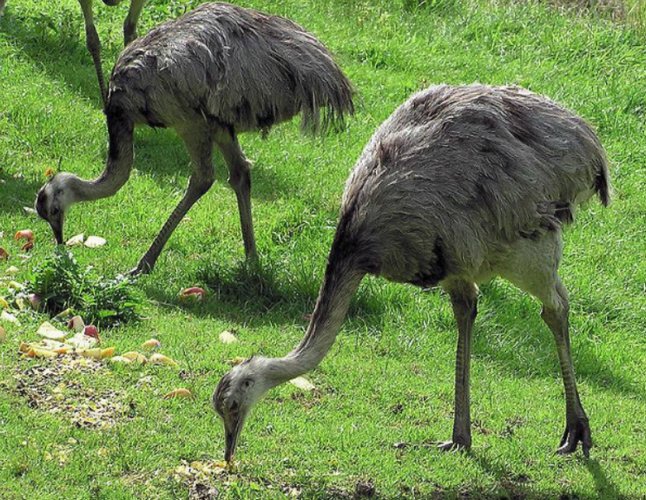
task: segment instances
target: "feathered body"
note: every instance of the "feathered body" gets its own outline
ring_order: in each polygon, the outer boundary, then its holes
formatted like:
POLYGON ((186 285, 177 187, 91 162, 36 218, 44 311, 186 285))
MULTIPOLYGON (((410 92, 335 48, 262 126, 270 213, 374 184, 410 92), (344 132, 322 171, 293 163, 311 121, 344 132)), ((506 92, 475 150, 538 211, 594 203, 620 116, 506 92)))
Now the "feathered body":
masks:
POLYGON ((340 218, 314 312, 303 341, 284 358, 253 357, 225 374, 214 394, 212 404, 224 422, 226 440, 225 459, 232 459, 243 423, 254 403, 271 388, 316 367, 328 353, 345 318, 352 297, 365 274, 381 275, 390 280, 425 287, 440 285, 449 295, 458 329, 455 386, 455 407, 452 439, 439 447, 444 450, 467 449, 471 446, 471 426, 469 384, 472 329, 477 313, 477 284, 497 275, 505 278, 542 301, 542 318, 555 337, 566 397, 566 426, 558 453, 572 453, 580 442, 587 456, 592 445, 589 423, 577 392, 570 350, 568 319, 568 294, 557 273, 562 250, 561 224, 572 222, 576 206, 596 192, 605 206, 609 201, 609 177, 604 151, 593 130, 582 119, 545 98, 516 87, 493 88, 480 85, 453 87, 444 85, 429 88, 412 96, 379 127, 360 157, 346 184, 340 218))
POLYGON ((121 55, 115 67, 110 82, 109 109, 127 109, 134 122, 170 127, 189 121, 212 120, 237 132, 267 129, 302 112, 302 124, 305 129, 316 130, 322 122, 324 126, 353 110, 351 85, 322 44, 312 35, 290 20, 223 3, 206 3, 176 20, 164 23, 130 45, 121 55), (319 117, 321 107, 325 109, 323 120, 319 117))
POLYGON ((96 180, 85 181, 71 174, 59 174, 40 190, 36 205, 39 214, 49 222, 59 243, 63 243, 63 223, 65 211, 73 202, 99 199, 115 194, 128 179, 133 162, 133 131, 137 124, 174 128, 185 144, 192 161, 193 172, 185 195, 132 273, 150 272, 164 245, 178 224, 194 203, 209 190, 215 179, 212 158, 212 147, 217 146, 229 171, 229 183, 236 193, 245 252, 248 258, 256 258, 250 194, 251 190, 250 165, 238 143, 237 134, 256 130, 266 133, 271 127, 301 113, 303 130, 314 132, 340 121, 353 110, 351 85, 323 45, 301 27, 286 19, 223 3, 207 3, 177 19, 163 24, 128 46, 117 61, 110 80, 106 114, 109 137, 109 152, 105 170, 96 180))
POLYGON ((585 121, 546 98, 517 87, 490 87, 479 85, 455 87, 442 85, 430 88, 414 95, 402 105, 380 126, 363 152, 347 182, 337 240, 349 248, 363 248, 364 269, 397 282, 408 282, 424 286, 435 285, 448 275, 477 283, 489 279, 508 258, 508 252, 519 239, 539 238, 541 233, 555 229, 563 222, 571 221, 576 206, 597 192, 604 204, 608 203, 608 171, 603 149, 594 132, 585 121))

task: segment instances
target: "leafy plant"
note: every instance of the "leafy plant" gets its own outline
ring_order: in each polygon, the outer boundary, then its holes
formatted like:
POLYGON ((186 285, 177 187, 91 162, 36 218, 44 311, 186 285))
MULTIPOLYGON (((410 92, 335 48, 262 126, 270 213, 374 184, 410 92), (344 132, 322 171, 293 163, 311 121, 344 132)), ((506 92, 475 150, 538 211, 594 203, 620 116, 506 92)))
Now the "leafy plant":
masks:
POLYGON ((27 290, 40 296, 44 310, 53 315, 69 308, 83 317, 86 322, 106 327, 137 320, 140 316, 139 311, 143 298, 133 286, 133 280, 122 276, 109 280, 97 274, 92 267, 82 268, 67 249, 58 248, 52 257, 41 264, 34 272, 27 285, 27 290))

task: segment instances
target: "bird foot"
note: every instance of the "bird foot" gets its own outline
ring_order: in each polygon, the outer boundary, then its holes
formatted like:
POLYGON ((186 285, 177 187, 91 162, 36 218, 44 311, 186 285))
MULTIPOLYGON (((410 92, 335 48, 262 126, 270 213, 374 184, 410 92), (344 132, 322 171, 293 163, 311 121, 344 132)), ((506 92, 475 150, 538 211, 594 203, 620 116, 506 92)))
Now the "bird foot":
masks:
POLYGON ((442 451, 449 452, 462 452, 470 450, 470 444, 463 444, 456 440, 450 440, 452 441, 447 441, 438 445, 438 449, 442 451))
POLYGON ((136 267, 130 270, 128 274, 133 277, 136 277, 141 275, 148 274, 152 271, 153 267, 148 262, 141 260, 136 267))
POLYGON ((573 453, 577 448, 579 442, 581 442, 584 456, 587 458, 589 457, 589 451, 592 446, 591 434, 588 419, 584 417, 578 419, 572 424, 568 423, 556 453, 563 455, 573 453))

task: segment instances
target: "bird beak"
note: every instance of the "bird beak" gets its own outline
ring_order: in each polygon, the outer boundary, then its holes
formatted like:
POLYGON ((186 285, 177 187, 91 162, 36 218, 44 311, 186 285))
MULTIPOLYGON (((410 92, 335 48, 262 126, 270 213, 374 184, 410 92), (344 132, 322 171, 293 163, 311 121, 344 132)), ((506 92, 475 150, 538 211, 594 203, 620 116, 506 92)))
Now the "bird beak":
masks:
POLYGON ((243 420, 238 418, 230 423, 230 425, 225 424, 225 460, 227 463, 231 463, 233 459, 236 448, 237 442, 242 426, 243 420))
POLYGON ((48 220, 54 234, 56 241, 58 245, 62 245, 64 243, 63 234, 63 217, 54 219, 48 220))

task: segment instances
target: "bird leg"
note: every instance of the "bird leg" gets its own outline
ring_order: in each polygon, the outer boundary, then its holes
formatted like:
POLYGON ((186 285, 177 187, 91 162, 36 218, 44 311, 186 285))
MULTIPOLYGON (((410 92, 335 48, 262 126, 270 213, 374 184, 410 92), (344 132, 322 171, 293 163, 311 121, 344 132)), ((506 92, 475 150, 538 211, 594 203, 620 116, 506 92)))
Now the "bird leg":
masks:
POLYGON ((256 260, 257 256, 253 225, 251 205, 251 192, 250 163, 246 158, 240 147, 235 135, 231 138, 218 138, 217 143, 229 168, 229 177, 228 181, 230 185, 234 190, 236 194, 239 211, 241 227, 246 257, 251 261, 256 260))
POLYGON ((559 300, 556 305, 549 305, 544 303, 541 316, 552 332, 556 342, 561 371, 565 388, 566 404, 566 427, 557 452, 561 454, 568 454, 575 451, 580 440, 585 457, 589 457, 589 451, 592 445, 591 434, 588 418, 581 404, 576 384, 570 349, 568 314, 569 308, 567 291, 560 281, 555 285, 559 300))
POLYGON ((137 38, 137 23, 144 4, 145 0, 131 0, 129 11, 123 25, 124 41, 124 46, 128 46, 133 40, 137 38))
POLYGON ((107 95, 102 68, 101 59, 101 46, 99 37, 93 22, 92 4, 92 0, 79 0, 80 5, 83 13, 85 25, 86 37, 86 46, 92 57, 94 64, 100 89, 102 101, 105 109, 107 103, 107 95))
POLYGON ((455 382, 455 407, 452 440, 441 444, 439 448, 444 451, 467 450, 471 447, 470 393, 469 385, 470 369, 470 357, 472 338, 472 328, 477 312, 477 289, 474 284, 464 282, 448 290, 459 332, 456 359, 455 382))
POLYGON ((136 268, 131 271, 131 275, 146 274, 152 270, 164 246, 179 223, 192 206, 209 190, 215 179, 214 169, 212 163, 212 138, 204 132, 195 132, 192 134, 182 134, 193 163, 194 170, 189 182, 187 191, 166 222, 148 250, 139 262, 136 268))

